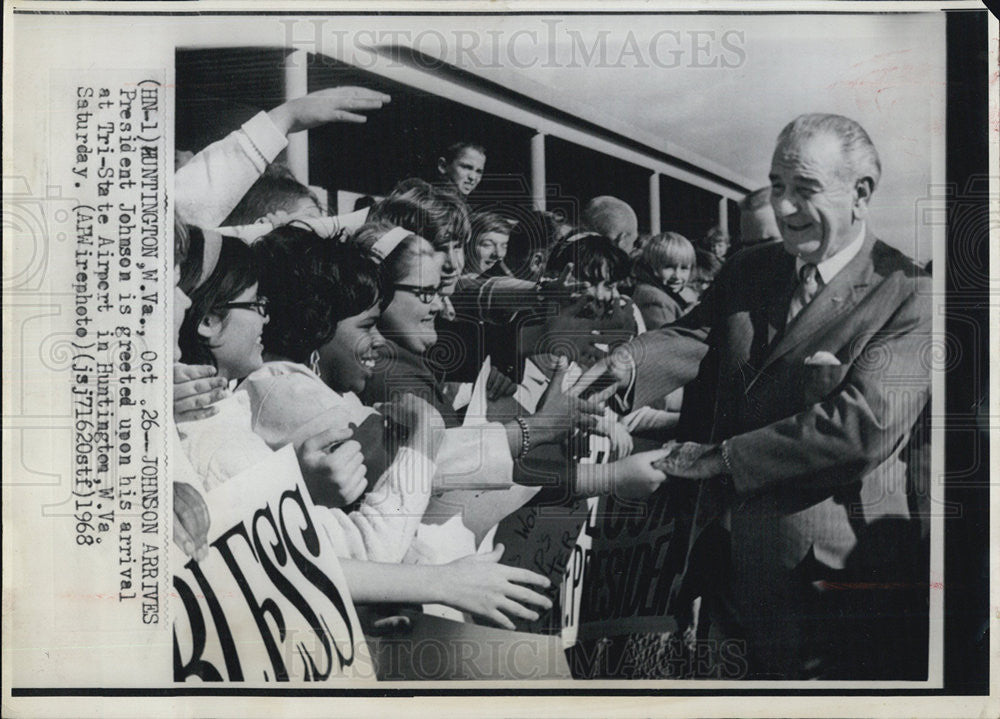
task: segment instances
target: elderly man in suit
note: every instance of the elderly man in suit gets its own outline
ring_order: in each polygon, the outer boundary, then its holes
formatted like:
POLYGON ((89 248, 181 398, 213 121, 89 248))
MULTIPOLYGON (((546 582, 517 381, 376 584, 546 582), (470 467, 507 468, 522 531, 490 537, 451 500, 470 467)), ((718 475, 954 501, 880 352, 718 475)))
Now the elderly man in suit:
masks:
POLYGON ((638 337, 583 375, 576 388, 582 393, 609 376, 632 391, 636 408, 697 377, 704 408, 712 417, 710 435, 677 445, 665 463, 668 474, 700 483, 681 597, 701 595, 716 636, 745 639, 748 678, 914 678, 926 669, 912 658, 913 636, 928 629, 912 616, 906 600, 917 576, 918 539, 906 502, 906 468, 899 455, 929 395, 928 345, 930 340, 931 306, 929 277, 902 254, 877 239, 867 227, 869 203, 881 173, 879 157, 867 133, 853 119, 813 113, 796 118, 779 135, 771 166, 771 201, 783 241, 750 248, 731 258, 697 308, 673 325, 638 337))

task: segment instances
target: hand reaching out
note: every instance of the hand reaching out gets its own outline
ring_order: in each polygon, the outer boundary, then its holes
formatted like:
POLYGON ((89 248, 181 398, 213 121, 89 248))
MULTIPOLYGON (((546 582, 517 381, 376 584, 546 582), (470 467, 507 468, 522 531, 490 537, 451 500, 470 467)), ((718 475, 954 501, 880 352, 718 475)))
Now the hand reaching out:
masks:
POLYGON ((635 454, 612 463, 607 466, 612 482, 612 493, 617 497, 624 499, 644 499, 657 490, 666 479, 666 474, 660 467, 660 461, 669 454, 670 450, 665 448, 635 454))
POLYGON ((598 421, 594 432, 608 438, 611 443, 611 450, 613 459, 620 459, 631 454, 633 447, 633 441, 629 429, 620 421, 615 413, 608 409, 598 421))
POLYGON ((547 298, 555 300, 558 307, 549 307, 535 318, 539 321, 529 323, 520 329, 519 342, 519 356, 523 358, 538 355, 563 354, 583 367, 589 367, 606 356, 609 347, 614 347, 631 338, 632 333, 624 331, 612 322, 594 317, 592 311, 594 300, 588 294, 580 294, 577 290, 587 284, 565 285, 565 293, 561 295, 553 290, 541 295, 543 300, 547 298))
POLYGON ((353 428, 330 428, 306 440, 297 448, 297 456, 302 474, 314 503, 329 507, 343 507, 357 500, 364 492, 367 486, 366 470, 360 444, 353 439, 353 428))
POLYGON ((572 276, 574 264, 571 262, 566 264, 563 270, 557 278, 541 279, 536 286, 541 299, 553 301, 562 304, 581 297, 581 293, 589 287, 589 283, 576 281, 572 276))
POLYGON ((599 360, 584 373, 569 391, 573 395, 583 397, 598 391, 603 396, 608 396, 619 389, 626 387, 630 384, 634 370, 635 362, 631 354, 625 346, 619 346, 606 357, 599 360), (605 395, 608 387, 614 388, 605 395))
POLYGON ((379 411, 400 426, 408 429, 406 445, 421 452, 430 459, 434 459, 444 439, 444 421, 436 408, 415 394, 407 393, 396 399, 382 405, 379 411))
POLYGON ((611 430, 608 436, 611 442, 612 450, 612 457, 615 459, 620 459, 628 456, 632 453, 634 445, 633 440, 629 431, 622 423, 616 421, 611 424, 611 430))
POLYGON ((377 110, 390 101, 390 96, 380 92, 360 87, 345 86, 320 90, 286 102, 270 111, 268 115, 277 128, 286 135, 292 133, 312 128, 330 122, 342 122, 365 123, 367 118, 358 112, 377 110))
POLYGON ((453 607, 486 618, 507 629, 516 629, 509 616, 534 621, 539 618, 539 614, 527 605, 549 609, 553 605, 548 598, 523 585, 527 584, 546 589, 551 584, 546 577, 526 569, 499 564, 504 551, 503 544, 498 544, 493 551, 487 554, 467 556, 440 567, 442 601, 453 607))
POLYGON ((515 383, 499 370, 495 367, 491 367, 490 373, 486 384, 487 397, 489 400, 494 401, 503 397, 509 397, 515 394, 517 387, 515 383))
POLYGON ((173 510, 174 514, 173 529, 174 542, 189 556, 197 561, 203 560, 208 554, 207 536, 210 525, 209 511, 204 499, 198 491, 189 484, 181 482, 173 482, 173 510))
POLYGON ((173 393, 174 397, 173 408, 175 423, 193 421, 213 416, 219 411, 212 405, 230 395, 225 378, 215 376, 217 371, 215 367, 208 365, 189 365, 176 362, 173 366, 173 393))
POLYGON ((648 406, 644 406, 637 409, 622 418, 622 422, 631 433, 640 433, 655 430, 663 430, 672 428, 677 425, 680 416, 679 412, 655 409, 648 406))
POLYGON ((594 429, 604 414, 603 402, 610 396, 611 390, 582 400, 563 390, 562 386, 568 369, 568 360, 564 357, 558 357, 556 370, 540 400, 535 414, 528 418, 528 422, 531 427, 533 444, 542 444, 560 440, 573 426, 588 430, 594 429))

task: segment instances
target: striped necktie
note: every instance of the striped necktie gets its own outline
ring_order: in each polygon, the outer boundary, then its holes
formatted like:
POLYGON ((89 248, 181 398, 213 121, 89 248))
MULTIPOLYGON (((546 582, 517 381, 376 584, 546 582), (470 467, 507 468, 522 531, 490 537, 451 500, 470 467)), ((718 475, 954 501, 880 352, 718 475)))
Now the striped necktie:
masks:
POLYGON ((816 265, 812 263, 806 263, 799 269, 799 283, 791 299, 786 324, 790 323, 813 298, 819 290, 821 282, 816 265))

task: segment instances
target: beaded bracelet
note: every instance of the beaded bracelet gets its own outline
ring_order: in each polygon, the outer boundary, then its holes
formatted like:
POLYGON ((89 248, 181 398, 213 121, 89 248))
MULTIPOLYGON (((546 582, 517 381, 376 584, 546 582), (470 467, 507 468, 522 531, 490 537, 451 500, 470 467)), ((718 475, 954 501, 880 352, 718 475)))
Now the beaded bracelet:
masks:
POLYGON ((525 456, 529 450, 531 445, 530 440, 530 435, 527 423, 522 417, 518 416, 515 419, 521 430, 521 444, 520 453, 518 454, 518 458, 525 456))
POLYGON ((722 459, 728 475, 733 476, 733 469, 728 445, 726 441, 723 441, 720 446, 722 459))

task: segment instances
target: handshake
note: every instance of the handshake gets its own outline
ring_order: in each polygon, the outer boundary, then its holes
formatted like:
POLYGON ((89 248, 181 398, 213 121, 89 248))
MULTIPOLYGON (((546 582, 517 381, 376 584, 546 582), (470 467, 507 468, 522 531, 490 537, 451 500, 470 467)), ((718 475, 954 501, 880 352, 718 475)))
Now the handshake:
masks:
POLYGON ((704 444, 693 442, 682 442, 672 441, 663 446, 661 451, 665 452, 664 456, 653 463, 653 467, 667 475, 692 479, 701 479, 730 474, 723 455, 722 446, 718 444, 704 444))
POLYGON ((631 500, 645 499, 659 489, 669 477, 696 479, 705 479, 729 474, 722 453, 721 445, 703 444, 691 442, 670 442, 662 448, 638 453, 608 464, 582 464, 578 466, 577 483, 577 493, 584 496, 611 494, 620 499, 631 500))

